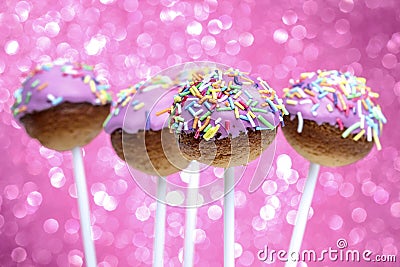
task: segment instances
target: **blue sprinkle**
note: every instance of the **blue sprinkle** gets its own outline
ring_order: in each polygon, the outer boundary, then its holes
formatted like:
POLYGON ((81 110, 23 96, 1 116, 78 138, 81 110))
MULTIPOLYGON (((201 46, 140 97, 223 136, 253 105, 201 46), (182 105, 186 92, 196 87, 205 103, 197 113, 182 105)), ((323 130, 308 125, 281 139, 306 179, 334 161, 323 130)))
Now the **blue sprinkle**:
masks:
POLYGON ((313 106, 311 109, 313 111, 315 111, 319 108, 320 104, 321 103, 318 103, 314 105, 313 106))
POLYGON ((196 102, 197 101, 193 101, 189 103, 184 109, 186 110, 193 106, 196 102))
POLYGON ((321 92, 318 96, 318 99, 322 99, 323 98, 327 95, 328 95, 328 93, 330 92, 326 91, 322 93, 321 92))
POLYGON ((333 95, 334 103, 335 107, 338 103, 338 98, 336 93, 332 93, 333 95))
POLYGON ((242 81, 241 83, 238 79, 238 76, 234 76, 234 83, 240 86, 242 85, 242 81))
POLYGON ((190 107, 189 106, 188 110, 193 117, 197 116, 196 115, 194 110, 190 107))
POLYGON ((233 100, 230 98, 228 98, 228 101, 232 110, 235 108, 234 105, 233 100))
POLYGON ((102 84, 97 86, 97 90, 108 90, 110 87, 111 86, 106 84, 102 84))
POLYGON ((134 100, 133 102, 132 100, 131 106, 133 107, 137 105, 138 103, 139 105, 139 101, 138 100, 134 100))
POLYGON ((249 94, 247 90, 245 90, 243 91, 246 96, 251 99, 254 97, 250 94, 250 92, 249 94))
POLYGON ((211 111, 211 106, 208 102, 204 102, 204 104, 209 111, 211 111))
POLYGON ((248 116, 240 115, 239 118, 246 121, 248 121, 250 120, 246 117, 248 116))
POLYGON ((145 130, 148 131, 150 130, 150 120, 149 111, 145 111, 145 115, 146 121, 145 130))
POLYGON ((61 97, 56 98, 52 101, 52 105, 54 106, 58 105, 63 101, 63 97, 59 96, 61 97))

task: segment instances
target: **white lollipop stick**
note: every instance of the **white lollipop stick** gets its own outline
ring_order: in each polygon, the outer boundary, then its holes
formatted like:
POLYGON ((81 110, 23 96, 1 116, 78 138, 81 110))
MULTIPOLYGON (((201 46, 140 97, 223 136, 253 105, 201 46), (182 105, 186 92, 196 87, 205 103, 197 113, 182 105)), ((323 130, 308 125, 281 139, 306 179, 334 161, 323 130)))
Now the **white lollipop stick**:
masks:
POLYGON ((189 169, 191 172, 188 188, 187 204, 188 206, 186 209, 185 235, 184 238, 184 257, 183 259, 184 267, 189 267, 193 266, 194 258, 194 246, 196 222, 197 208, 196 206, 197 202, 198 193, 199 177, 199 169, 198 162, 192 161, 189 167, 189 169))
POLYGON ((91 234, 91 230, 90 213, 87 188, 86 183, 85 173, 83 161, 81 147, 76 147, 72 149, 74 175, 77 192, 80 221, 82 237, 83 244, 86 264, 87 267, 97 267, 96 256, 94 243, 91 234))
POLYGON ((225 169, 224 178, 224 267, 231 267, 235 266, 234 249, 234 226, 235 222, 234 209, 234 167, 229 168, 225 169))
POLYGON ((298 258, 307 222, 309 210, 311 206, 312 201, 318 176, 320 167, 318 164, 310 162, 308 177, 305 184, 302 196, 300 202, 291 239, 289 249, 288 260, 285 266, 288 267, 294 267, 297 265, 297 261, 293 260, 298 258), (291 256, 294 252, 293 257, 291 256))
POLYGON ((158 177, 157 190, 157 201, 155 221, 155 235, 154 240, 153 263, 153 267, 163 267, 163 257, 165 238, 165 230, 166 210, 166 206, 165 202, 166 196, 166 178, 162 177, 158 177))

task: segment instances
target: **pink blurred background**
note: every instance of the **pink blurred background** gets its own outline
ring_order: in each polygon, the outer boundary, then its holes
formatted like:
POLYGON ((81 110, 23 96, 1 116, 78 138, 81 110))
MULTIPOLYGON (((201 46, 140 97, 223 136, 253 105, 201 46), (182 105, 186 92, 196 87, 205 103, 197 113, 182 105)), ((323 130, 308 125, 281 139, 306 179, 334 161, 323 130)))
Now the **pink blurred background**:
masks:
MULTIPOLYGON (((299 266, 400 266, 400 157, 398 112, 400 108, 400 2, 396 0, 343 0, 223 1, 111 0, 21 1, 7 0, 0 3, 0 149, 1 158, 0 169, 0 266, 84 266, 70 153, 60 153, 43 148, 15 123, 10 112, 13 91, 18 88, 21 75, 37 63, 61 57, 96 65, 98 72, 107 78, 115 91, 174 64, 196 60, 209 60, 223 63, 263 76, 278 91, 301 72, 319 69, 338 69, 366 77, 370 86, 381 95, 380 103, 388 120, 381 139, 383 150, 378 152, 374 149, 368 157, 351 166, 339 168, 322 168, 303 245, 304 249, 336 248, 336 240, 346 238, 350 249, 370 249, 376 254, 397 255, 397 263, 353 263, 335 262, 303 263, 299 266)), ((127 168, 114 153, 107 135, 103 133, 85 148, 85 160, 99 266, 151 266, 155 200, 144 194, 134 182, 127 168)), ((261 189, 252 194, 248 193, 249 179, 243 178, 236 190, 236 266, 266 266, 257 259, 257 251, 267 245, 272 249, 287 249, 301 191, 307 173, 308 163, 290 148, 283 137, 279 134, 273 166, 261 189)), ((223 266, 223 240, 222 207, 220 201, 199 208, 196 236, 195 266, 223 266)), ((169 207, 167 211, 165 266, 180 266, 182 259, 184 209, 169 207)), ((268 266, 284 266, 281 262, 268 266)))

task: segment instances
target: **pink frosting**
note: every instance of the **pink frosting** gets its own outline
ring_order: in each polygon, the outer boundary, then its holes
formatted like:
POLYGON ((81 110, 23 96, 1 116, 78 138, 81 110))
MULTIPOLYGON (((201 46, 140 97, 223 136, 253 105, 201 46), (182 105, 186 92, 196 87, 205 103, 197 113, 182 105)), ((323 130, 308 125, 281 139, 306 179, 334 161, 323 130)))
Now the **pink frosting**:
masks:
POLYGON ((177 88, 167 89, 160 85, 154 85, 147 91, 143 91, 143 89, 149 89, 149 83, 140 83, 123 90, 118 93, 118 100, 114 105, 113 109, 104 124, 104 130, 110 134, 118 129, 123 129, 127 132, 133 134, 138 132, 141 130, 150 130, 157 131, 168 126, 168 115, 167 113, 157 116, 155 112, 166 106, 170 105, 173 95, 177 92, 177 88), (147 115, 149 119, 146 121, 147 115))
POLYGON ((111 96, 107 91, 109 86, 103 83, 99 83, 96 79, 92 67, 84 64, 72 63, 61 64, 57 63, 50 63, 39 66, 30 73, 23 83, 21 88, 16 91, 15 96, 16 102, 12 108, 14 115, 18 120, 26 114, 41 111, 58 105, 64 102, 79 103, 89 103, 93 105, 99 105, 106 104, 111 102, 111 96))

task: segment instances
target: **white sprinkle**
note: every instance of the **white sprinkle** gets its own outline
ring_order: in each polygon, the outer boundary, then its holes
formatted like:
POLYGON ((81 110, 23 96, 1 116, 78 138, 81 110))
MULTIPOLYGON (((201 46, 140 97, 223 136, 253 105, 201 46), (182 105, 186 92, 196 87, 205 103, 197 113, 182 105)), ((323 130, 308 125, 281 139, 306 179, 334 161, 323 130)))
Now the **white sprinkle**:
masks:
POLYGON ((47 94, 47 96, 48 100, 53 101, 55 100, 55 96, 51 94, 47 94))
POLYGON ((315 117, 319 114, 315 111, 312 111, 312 115, 315 117))
POLYGON ((177 103, 176 107, 177 105, 178 114, 181 114, 182 112, 181 105, 182 104, 178 103, 177 103))
POLYGON ((298 103, 302 105, 305 104, 312 104, 312 100, 310 99, 305 99, 303 100, 302 100, 298 103))
POLYGON ((301 112, 297 112, 298 122, 297 132, 300 133, 302 132, 303 126, 303 118, 301 112))
POLYGON ((200 120, 198 120, 198 128, 201 128, 202 124, 200 120))
POLYGON ((307 98, 307 96, 305 92, 304 93, 303 89, 299 88, 298 91, 298 92, 302 97, 303 98, 307 98))
POLYGON ((246 115, 249 121, 253 128, 257 127, 256 126, 253 119, 252 118, 248 112, 246 115))
POLYGON ((184 123, 184 130, 187 131, 189 130, 188 126, 188 122, 186 120, 184 123))
POLYGON ((198 90, 201 92, 211 84, 209 83, 205 83, 207 84, 202 84, 204 85, 200 86, 198 90))
POLYGON ((222 119, 219 117, 216 121, 215 119, 215 124, 219 124, 220 123, 222 119))
POLYGON ((368 126, 367 131, 367 141, 370 142, 372 141, 372 130, 371 126, 368 126))
POLYGON ((360 128, 363 129, 364 129, 365 125, 365 116, 364 115, 360 115, 360 128))
POLYGON ((193 105, 193 106, 197 108, 201 107, 202 106, 196 103, 193 105))
POLYGON ((218 102, 222 102, 226 100, 228 97, 228 95, 225 95, 219 99, 218 98, 218 102))
POLYGON ((178 128, 178 132, 181 132, 183 128, 184 124, 183 126, 183 122, 180 122, 178 128))
POLYGON ((198 110, 195 114, 195 116, 199 116, 202 112, 203 114, 203 109, 198 110))

